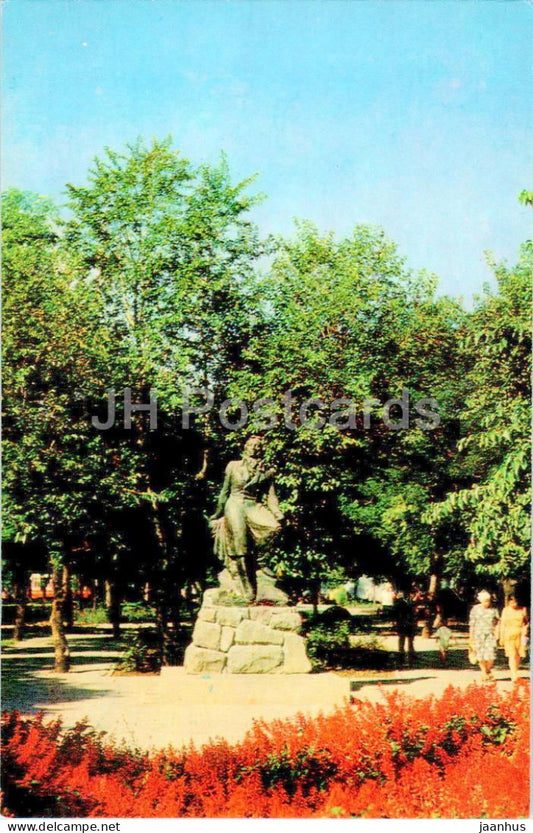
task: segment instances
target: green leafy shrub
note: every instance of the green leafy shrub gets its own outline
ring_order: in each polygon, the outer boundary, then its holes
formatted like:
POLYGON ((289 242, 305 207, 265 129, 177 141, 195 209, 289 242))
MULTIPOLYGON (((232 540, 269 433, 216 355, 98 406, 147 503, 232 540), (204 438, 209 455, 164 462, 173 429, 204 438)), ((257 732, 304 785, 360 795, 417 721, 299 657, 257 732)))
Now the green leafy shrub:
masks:
POLYGON ((320 613, 311 620, 313 624, 322 625, 326 627, 330 627, 340 622, 346 621, 351 623, 352 617, 347 609, 339 605, 332 605, 320 613))
POLYGON ((154 607, 142 602, 126 602, 122 605, 121 618, 122 621, 131 623, 138 622, 153 622, 155 619, 155 611, 154 607))
POLYGON ((383 642, 379 637, 375 635, 361 634, 351 638, 350 643, 351 647, 355 649, 363 649, 376 651, 380 650, 382 651, 386 649, 383 642))
MULTIPOLYGON (((155 618, 155 611, 153 607, 144 603, 132 602, 126 602, 122 605, 121 612, 121 622, 133 623, 142 622, 153 622, 155 618)), ((87 608, 82 610, 78 610, 76 614, 76 623, 83 625, 97 625, 109 623, 109 613, 107 607, 100 605, 95 608, 87 608)))
POLYGON ((364 622, 364 633, 358 633, 358 624, 344 608, 332 607, 313 619, 308 620, 306 629, 307 641, 307 653, 315 670, 325 670, 329 668, 361 668, 382 669, 390 666, 391 654, 385 650, 382 641, 375 635, 368 632, 372 626, 372 622, 364 622))
POLYGON ((109 620, 107 610, 104 606, 98 606, 94 608, 88 608, 81 610, 76 610, 75 619, 76 624, 85 625, 93 625, 108 624, 109 620))
POLYGON ((349 622, 343 621, 330 623, 320 621, 310 627, 307 633, 307 652, 313 666, 318 669, 333 665, 338 661, 340 652, 344 653, 350 646, 349 636, 350 632, 349 622))
POLYGON ((162 664, 161 647, 156 632, 149 630, 142 630, 131 638, 120 659, 116 666, 116 670, 120 672, 139 673, 150 673, 159 672, 162 664))

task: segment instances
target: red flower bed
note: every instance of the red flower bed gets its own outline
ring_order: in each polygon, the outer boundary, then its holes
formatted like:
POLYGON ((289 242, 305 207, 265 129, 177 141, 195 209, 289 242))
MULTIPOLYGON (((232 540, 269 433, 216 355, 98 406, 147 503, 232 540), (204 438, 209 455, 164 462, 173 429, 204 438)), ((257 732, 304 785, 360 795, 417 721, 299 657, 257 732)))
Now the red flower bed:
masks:
POLYGON ((178 752, 171 749, 152 754, 129 751, 112 745, 84 724, 63 732, 59 721, 44 725, 42 718, 24 719, 15 713, 3 715, 4 814, 13 816, 128 817, 336 817, 402 818, 433 817, 523 817, 529 814, 529 707, 528 690, 524 685, 504 696, 492 686, 472 686, 465 690, 449 688, 441 698, 414 699, 398 693, 384 695, 384 704, 363 702, 338 708, 332 714, 255 724, 241 743, 212 742, 198 750, 191 746, 178 752))

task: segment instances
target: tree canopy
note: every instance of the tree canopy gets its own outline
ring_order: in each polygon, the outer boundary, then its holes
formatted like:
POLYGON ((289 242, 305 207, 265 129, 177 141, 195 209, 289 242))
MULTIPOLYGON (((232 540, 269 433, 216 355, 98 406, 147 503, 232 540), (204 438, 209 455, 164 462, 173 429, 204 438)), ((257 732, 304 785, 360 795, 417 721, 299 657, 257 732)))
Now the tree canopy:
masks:
MULTIPOLYGON (((298 587, 315 586, 333 573, 387 575, 400 581, 477 576, 501 580, 526 574, 529 548, 529 471, 531 242, 524 244, 517 266, 492 263, 498 288, 481 296, 470 312, 458 300, 440 295, 435 275, 411 271, 383 230, 361 225, 341 240, 301 220, 290 237, 263 240, 251 220, 253 178, 234 184, 224 156, 217 165, 192 165, 167 140, 135 143, 121 152, 109 149, 93 163, 84 185, 69 185, 66 217, 46 199, 12 189, 3 195, 4 296, 4 467, 6 560, 26 572, 48 563, 112 582, 120 595, 126 586, 151 586, 159 609, 162 633, 184 586, 210 580, 216 570, 207 525, 223 468, 253 432, 264 434, 267 458, 274 467, 287 523, 269 558, 276 571, 298 587), (218 404, 226 400, 247 402, 248 419, 240 431, 219 419, 218 404), (213 394, 214 407, 199 408, 187 426, 183 420, 184 399, 192 388, 213 394), (128 402, 146 404, 157 401, 157 429, 148 412, 134 411, 130 426, 124 423, 128 402), (103 431, 112 394, 116 400, 115 420, 103 431)), ((227 414, 233 419, 240 407, 228 403, 227 414)))

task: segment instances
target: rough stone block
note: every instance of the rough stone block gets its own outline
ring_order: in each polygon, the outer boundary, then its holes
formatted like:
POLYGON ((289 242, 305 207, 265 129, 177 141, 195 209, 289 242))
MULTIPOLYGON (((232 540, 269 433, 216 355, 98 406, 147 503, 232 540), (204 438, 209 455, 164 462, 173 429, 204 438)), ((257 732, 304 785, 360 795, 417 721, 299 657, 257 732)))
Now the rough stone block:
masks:
POLYGON ((283 645, 283 634, 259 622, 250 620, 244 620, 237 626, 235 642, 242 644, 266 644, 283 645))
POLYGON ((226 666, 227 655, 221 652, 207 649, 191 644, 186 648, 184 659, 184 667, 187 673, 194 674, 198 674, 208 672, 222 672, 226 666))
POLYGON ((283 652, 284 656, 284 661, 281 669, 283 673, 309 673, 311 670, 311 664, 306 654, 306 643, 303 637, 291 632, 287 632, 284 636, 283 652))
POLYGON ((299 631, 301 624, 301 618, 298 613, 290 612, 277 612, 275 610, 270 621, 270 626, 273 628, 286 631, 299 631))
POLYGON ((227 658, 227 670, 231 673, 269 673, 274 671, 279 668, 283 660, 283 652, 281 648, 273 645, 259 645, 234 645, 229 651, 227 658))
POLYGON ((220 640, 220 650, 224 652, 228 651, 234 643, 235 639, 235 629, 232 627, 228 627, 224 626, 222 628, 220 640))
POLYGON ((220 644, 221 628, 219 624, 207 622, 198 618, 193 631, 192 640, 193 644, 199 647, 214 650, 218 650, 220 644))
POLYGON ((210 588, 204 592, 203 597, 202 603, 202 607, 212 606, 217 604, 217 600, 220 592, 220 588, 210 588))
POLYGON ((244 619, 248 618, 248 608, 232 607, 218 607, 217 612, 216 621, 221 625, 236 628, 239 623, 244 619))
POLYGON ((268 625, 272 617, 272 609, 266 606, 262 607, 260 606, 258 607, 249 607, 249 613, 250 619, 261 622, 266 625, 268 625))
POLYGON ((198 613, 198 619, 210 622, 216 622, 216 612, 217 612, 215 607, 209 607, 203 606, 198 613))

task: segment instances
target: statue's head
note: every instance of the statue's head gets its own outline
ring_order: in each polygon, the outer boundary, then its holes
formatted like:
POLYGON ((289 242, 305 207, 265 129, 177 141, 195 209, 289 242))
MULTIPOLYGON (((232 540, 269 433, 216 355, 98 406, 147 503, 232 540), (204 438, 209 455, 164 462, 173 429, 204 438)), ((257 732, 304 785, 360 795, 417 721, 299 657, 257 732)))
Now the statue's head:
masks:
POLYGON ((244 448, 244 455, 248 457, 257 458, 262 456, 263 446, 263 439, 259 436, 251 436, 246 442, 244 448))

